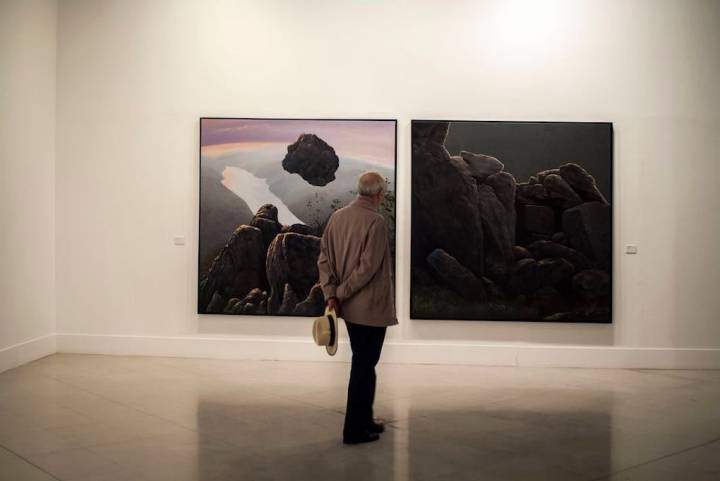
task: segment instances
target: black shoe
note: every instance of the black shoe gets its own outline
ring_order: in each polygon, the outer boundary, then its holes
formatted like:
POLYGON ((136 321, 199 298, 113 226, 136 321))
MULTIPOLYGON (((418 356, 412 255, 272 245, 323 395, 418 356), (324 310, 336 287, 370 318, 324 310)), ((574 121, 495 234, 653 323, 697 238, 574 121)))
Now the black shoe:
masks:
POLYGON ((366 431, 357 435, 349 436, 343 436, 343 444, 357 444, 373 442, 379 440, 379 434, 375 433, 371 433, 366 431))
POLYGON ((385 430, 385 425, 382 421, 376 420, 375 421, 371 421, 371 422, 367 429, 369 433, 374 433, 379 434, 384 432, 385 430))

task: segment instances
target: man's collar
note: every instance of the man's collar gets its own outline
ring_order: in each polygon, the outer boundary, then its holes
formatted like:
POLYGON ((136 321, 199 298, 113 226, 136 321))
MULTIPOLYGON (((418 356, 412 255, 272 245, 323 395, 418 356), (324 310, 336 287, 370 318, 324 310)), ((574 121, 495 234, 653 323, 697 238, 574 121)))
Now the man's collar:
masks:
POLYGON ((351 204, 352 205, 368 209, 378 213, 378 209, 374 203, 369 197, 358 195, 355 200, 352 201, 351 204))

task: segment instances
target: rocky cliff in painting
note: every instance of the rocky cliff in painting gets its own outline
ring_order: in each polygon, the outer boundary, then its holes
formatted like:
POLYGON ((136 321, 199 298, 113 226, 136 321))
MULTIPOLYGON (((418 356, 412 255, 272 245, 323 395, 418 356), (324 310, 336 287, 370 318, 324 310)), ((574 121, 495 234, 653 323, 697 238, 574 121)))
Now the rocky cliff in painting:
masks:
POLYGON ((200 228, 199 275, 204 277, 218 252, 227 241, 239 224, 247 224, 254 215, 245 201, 234 194, 221 183, 223 176, 212 168, 202 168, 201 189, 205 202, 200 204, 200 215, 201 223, 200 228))
POLYGON ((584 169, 580 162, 561 162, 553 169, 540 171, 521 183, 506 169, 503 160, 487 154, 463 151, 457 156, 450 155, 444 144, 451 124, 447 122, 414 122, 412 134, 412 317, 439 319, 535 320, 585 322, 611 322, 612 208, 605 195, 601 193, 592 174, 584 169))
POLYGON ((417 232, 423 235, 413 236, 413 256, 423 259, 435 249, 441 249, 455 258, 467 268, 478 275, 482 275, 484 270, 484 260, 482 256, 483 234, 479 203, 479 194, 476 180, 472 177, 471 170, 462 159, 451 158, 443 144, 448 128, 448 123, 436 123, 424 130, 418 129, 413 138, 412 152, 413 158, 413 213, 412 217, 413 233, 417 232))
POLYGON ((310 316, 321 315, 324 309, 324 298, 318 284, 317 259, 319 255, 320 238, 309 227, 300 225, 282 226, 277 220, 277 208, 269 203, 261 207, 248 225, 240 225, 214 259, 207 276, 200 283, 198 299, 198 313, 248 314, 277 314, 310 316))

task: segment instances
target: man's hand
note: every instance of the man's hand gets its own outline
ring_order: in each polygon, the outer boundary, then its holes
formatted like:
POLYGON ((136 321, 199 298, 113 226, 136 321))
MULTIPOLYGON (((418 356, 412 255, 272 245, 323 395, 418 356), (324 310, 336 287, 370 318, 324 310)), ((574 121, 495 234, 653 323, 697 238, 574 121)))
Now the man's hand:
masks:
POLYGON ((340 317, 341 313, 341 305, 339 301, 336 297, 330 297, 326 302, 326 307, 329 309, 334 310, 337 317, 340 317))

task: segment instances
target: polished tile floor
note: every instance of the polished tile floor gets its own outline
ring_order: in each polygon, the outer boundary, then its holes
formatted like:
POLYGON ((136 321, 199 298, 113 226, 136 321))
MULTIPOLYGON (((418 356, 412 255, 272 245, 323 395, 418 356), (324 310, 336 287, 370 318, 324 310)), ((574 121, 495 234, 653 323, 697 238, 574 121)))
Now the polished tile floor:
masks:
POLYGON ((720 371, 681 371, 520 368, 381 364, 375 414, 391 422, 388 430, 376 444, 346 447, 340 441, 348 368, 347 363, 261 362, 77 355, 54 355, 0 374, 0 480, 174 481, 195 480, 550 480, 720 480, 720 371))

